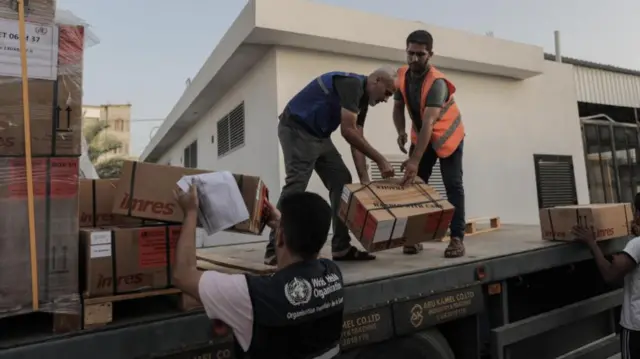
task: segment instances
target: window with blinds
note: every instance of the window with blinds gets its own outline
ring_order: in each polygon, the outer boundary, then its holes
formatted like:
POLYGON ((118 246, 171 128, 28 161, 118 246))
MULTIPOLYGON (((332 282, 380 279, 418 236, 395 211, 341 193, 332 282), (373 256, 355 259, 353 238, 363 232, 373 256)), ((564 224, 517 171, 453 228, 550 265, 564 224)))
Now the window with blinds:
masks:
POLYGON ((542 155, 534 154, 534 161, 538 200, 539 208, 546 208, 564 205, 574 205, 578 204, 575 177, 572 156, 554 155, 542 155))
POLYGON ((238 148, 242 147, 245 143, 245 123, 244 102, 243 102, 222 118, 217 123, 217 132, 218 140, 217 145, 218 153, 218 157, 221 157, 238 148))
MULTIPOLYGON (((441 173, 440 167, 440 163, 441 162, 437 161, 433 169, 431 177, 429 180, 429 185, 433 187, 440 194, 442 198, 447 199, 446 192, 441 173)), ((384 156, 389 160, 395 171, 396 177, 402 177, 403 173, 400 169, 402 164, 406 158, 399 156, 388 156, 384 156)), ((379 168, 376 163, 370 160, 370 178, 372 181, 381 180, 382 178, 379 168)))

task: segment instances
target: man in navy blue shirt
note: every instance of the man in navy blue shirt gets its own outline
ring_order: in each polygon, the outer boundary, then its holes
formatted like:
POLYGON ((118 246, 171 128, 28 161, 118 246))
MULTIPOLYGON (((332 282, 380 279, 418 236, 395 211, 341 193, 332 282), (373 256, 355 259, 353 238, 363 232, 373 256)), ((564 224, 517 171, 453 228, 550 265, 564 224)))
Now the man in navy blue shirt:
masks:
MULTIPOLYGON (((381 102, 385 102, 394 94, 396 73, 392 68, 381 68, 368 75, 364 75, 342 72, 328 72, 314 79, 290 100, 283 112, 279 117, 278 134, 284 157, 286 177, 280 198, 291 194, 305 191, 314 169, 329 191, 333 217, 332 255, 334 260, 372 260, 376 257, 351 245, 348 230, 337 214, 342 190, 345 184, 352 183, 351 175, 330 137, 332 133, 339 129, 341 134, 351 146, 355 166, 361 183, 369 182, 367 171, 365 155, 377 164, 383 177, 392 177, 394 173, 393 167, 363 136, 363 128, 368 108, 381 102)), ((265 255, 265 264, 276 265, 274 241, 274 232, 272 231, 265 255)))

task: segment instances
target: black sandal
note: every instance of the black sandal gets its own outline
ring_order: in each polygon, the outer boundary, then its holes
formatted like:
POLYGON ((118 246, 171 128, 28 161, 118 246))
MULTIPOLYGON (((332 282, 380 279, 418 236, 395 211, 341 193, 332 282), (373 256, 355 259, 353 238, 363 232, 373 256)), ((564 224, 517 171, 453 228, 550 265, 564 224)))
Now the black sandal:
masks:
POLYGON ((377 257, 367 252, 358 250, 356 247, 352 246, 345 255, 337 256, 333 256, 333 261, 368 261, 376 259, 377 257))

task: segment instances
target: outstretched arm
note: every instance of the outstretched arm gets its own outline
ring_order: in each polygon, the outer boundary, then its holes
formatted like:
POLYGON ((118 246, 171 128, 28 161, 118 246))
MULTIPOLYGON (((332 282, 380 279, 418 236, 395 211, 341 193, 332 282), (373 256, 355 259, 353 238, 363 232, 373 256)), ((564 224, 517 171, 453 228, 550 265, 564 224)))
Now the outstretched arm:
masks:
POLYGON ((195 253, 195 240, 198 212, 198 202, 195 185, 191 185, 188 193, 180 193, 176 190, 176 199, 183 209, 185 214, 179 238, 176 247, 176 260, 173 271, 172 281, 174 285, 185 293, 200 301, 199 284, 202 274, 197 268, 197 263, 195 253))
POLYGON ((377 163, 381 162, 385 160, 383 156, 369 144, 363 136, 361 131, 358 127, 358 122, 364 123, 363 116, 359 122, 359 116, 363 107, 368 107, 368 103, 365 105, 361 105, 364 94, 364 85, 359 79, 351 77, 336 77, 334 80, 334 86, 340 99, 341 109, 341 123, 340 128, 341 134, 350 145, 356 150, 377 163))
POLYGON ((406 154, 408 150, 405 148, 407 141, 406 125, 405 110, 405 103, 402 94, 398 89, 394 95, 393 120, 398 136, 397 143, 401 151, 406 154))
MULTIPOLYGON (((361 183, 366 183, 370 182, 365 155, 352 146, 351 149, 353 159, 357 174, 361 183)), ((362 136, 363 134, 363 128, 360 126, 358 126, 358 130, 362 136)))
POLYGON ((622 252, 614 255, 612 261, 607 260, 604 254, 598 245, 591 229, 584 227, 577 227, 573 229, 577 240, 586 244, 593 255, 598 269, 604 280, 608 283, 617 283, 621 282, 623 278, 640 264, 640 236, 629 241, 622 252))
MULTIPOLYGON (((356 149, 355 147, 351 146, 351 150, 354 163, 359 179, 361 183, 366 183, 370 182, 365 155, 361 152, 356 149)), ((368 105, 365 104, 360 110, 357 120, 357 127, 360 134, 364 139, 363 129, 367 114, 368 110, 368 105)))
POLYGON ((417 141, 414 151, 410 159, 416 163, 419 163, 429 144, 433 131, 433 125, 440 116, 444 105, 448 99, 449 93, 445 80, 439 79, 433 82, 433 84, 427 95, 426 102, 426 107, 421 120, 422 126, 417 136, 417 141))

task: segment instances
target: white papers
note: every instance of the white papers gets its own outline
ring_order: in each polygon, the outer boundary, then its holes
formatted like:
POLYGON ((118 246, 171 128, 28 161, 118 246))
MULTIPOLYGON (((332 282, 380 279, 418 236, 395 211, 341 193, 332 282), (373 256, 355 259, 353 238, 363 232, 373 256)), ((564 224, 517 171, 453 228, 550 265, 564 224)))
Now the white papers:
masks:
POLYGON ((184 191, 188 191, 189 186, 192 182, 196 185, 199 197, 199 225, 210 235, 229 228, 237 224, 249 219, 249 214, 239 188, 235 179, 231 173, 227 171, 223 171, 182 177, 176 184, 184 191))

